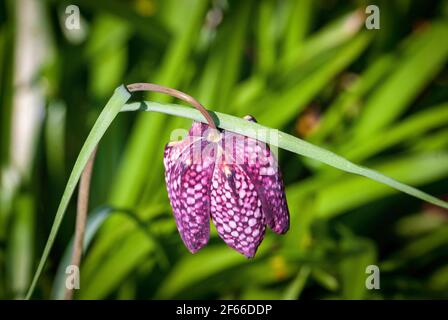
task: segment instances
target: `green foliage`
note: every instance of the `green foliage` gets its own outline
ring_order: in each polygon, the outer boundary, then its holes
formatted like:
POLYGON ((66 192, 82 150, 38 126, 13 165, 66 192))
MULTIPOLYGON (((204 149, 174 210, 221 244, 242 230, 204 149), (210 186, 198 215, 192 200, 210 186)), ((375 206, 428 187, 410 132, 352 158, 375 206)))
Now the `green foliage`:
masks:
MULTIPOLYGON (((448 48, 447 1, 419 2, 380 1, 381 30, 364 29, 364 1, 237 1, 174 0, 80 1, 41 1, 35 13, 47 22, 32 35, 37 39, 50 39, 47 59, 37 62, 33 81, 24 85, 34 88, 45 105, 45 116, 37 119, 32 111, 28 120, 37 124, 32 139, 13 132, 18 90, 15 64, 23 65, 17 51, 19 1, 7 1, 0 3, 0 133, 1 166, 0 205, 0 298, 24 298, 50 230, 54 250, 45 249, 46 266, 38 265, 42 276, 36 286, 33 298, 60 298, 64 282, 64 269, 74 228, 75 201, 69 202, 82 166, 98 140, 88 139, 80 160, 75 162, 88 133, 115 88, 123 83, 148 81, 174 87, 191 94, 224 119, 222 124, 237 130, 245 122, 225 115, 240 117, 251 113, 262 125, 283 131, 286 149, 307 156, 332 155, 307 144, 306 140, 402 182, 439 197, 447 196, 448 161, 447 68, 448 48), (78 4, 85 23, 86 38, 74 43, 64 29, 65 5, 78 4), (19 167, 19 145, 29 149, 27 167, 19 167), (51 229, 56 210, 56 227, 51 229), (68 176, 74 164, 76 174, 68 176)), ((378 183, 280 150, 279 159, 287 186, 287 196, 291 212, 291 230, 283 237, 268 232, 255 259, 249 261, 226 247, 213 230, 209 245, 194 256, 187 252, 178 235, 168 203, 163 178, 163 149, 173 129, 190 126, 188 120, 154 112, 124 112, 112 121, 127 98, 117 103, 113 113, 101 113, 94 137, 102 138, 94 171, 87 242, 81 268, 81 289, 74 298, 144 298, 193 298, 292 299, 301 298, 358 299, 395 298, 447 298, 447 211, 378 183), (365 290, 365 266, 377 263, 381 271, 381 290, 365 290)), ((143 97, 149 108, 167 109, 170 99, 154 94, 143 97)), ((372 177, 376 172, 349 166, 341 159, 339 168, 372 177)), ((404 185, 393 185, 429 200, 433 200, 404 185)), ((173 111, 197 117, 193 110, 173 107, 173 111)), ((396 183, 381 176, 382 182, 396 183)))

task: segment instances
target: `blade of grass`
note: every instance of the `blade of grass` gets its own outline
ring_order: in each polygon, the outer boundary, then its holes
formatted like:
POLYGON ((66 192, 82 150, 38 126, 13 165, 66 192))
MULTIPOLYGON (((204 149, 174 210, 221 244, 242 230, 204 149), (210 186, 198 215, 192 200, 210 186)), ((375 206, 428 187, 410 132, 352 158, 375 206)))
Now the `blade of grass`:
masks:
POLYGON ((337 46, 343 43, 354 36, 360 29, 364 21, 362 11, 357 10, 346 15, 341 18, 331 22, 304 42, 303 46, 298 46, 293 53, 291 52, 278 62, 278 68, 281 70, 289 70, 292 66, 303 63, 319 54, 337 46))
MULTIPOLYGON (((205 121, 199 111, 176 105, 147 102, 125 104, 131 95, 123 85, 115 90, 114 94, 104 108, 86 140, 76 161, 57 211, 52 228, 30 288, 26 297, 30 298, 47 259, 72 194, 83 170, 90 156, 101 138, 113 120, 120 111, 134 111, 141 110, 159 112, 174 115, 199 121, 205 121)), ((448 203, 410 186, 402 183, 371 169, 357 165, 333 153, 288 134, 278 131, 278 142, 276 146, 300 155, 306 156, 347 172, 361 175, 418 198, 448 209, 448 203)), ((270 129, 257 123, 249 122, 243 119, 219 113, 214 113, 216 124, 221 128, 254 138, 267 143, 271 142, 265 137, 258 137, 257 132, 270 129)))
MULTIPOLYGON (((64 299, 64 294, 66 289, 65 284, 66 275, 65 272, 66 268, 70 263, 70 258, 72 254, 73 248, 73 237, 67 246, 62 258, 57 269, 55 278, 52 289, 51 298, 52 299, 60 300, 64 299)), ((114 209, 110 207, 103 207, 95 211, 88 216, 87 225, 84 238, 83 247, 83 251, 85 252, 89 246, 93 238, 97 231, 103 223, 114 211, 114 209)))
POLYGON ((413 151, 418 152, 425 152, 443 149, 448 147, 448 130, 446 129, 430 135, 432 136, 428 139, 421 139, 414 144, 411 148, 413 151))
POLYGON ((340 287, 340 281, 336 276, 331 273, 323 268, 315 267, 314 267, 311 274, 312 278, 324 288, 330 291, 337 291, 340 287))
POLYGON ((295 1, 284 3, 290 11, 288 14, 287 29, 286 27, 282 51, 283 53, 283 60, 290 61, 294 60, 294 53, 299 52, 304 43, 304 41, 306 34, 310 28, 313 8, 313 0, 305 0, 301 1, 295 1))
POLYGON ((327 64, 321 65, 310 75, 282 92, 272 93, 266 98, 262 105, 256 107, 264 111, 261 113, 256 109, 251 110, 250 114, 260 114, 257 118, 260 122, 265 122, 274 127, 281 127, 306 107, 306 104, 310 102, 313 97, 340 71, 348 65, 361 54, 368 44, 371 38, 368 32, 360 35, 344 46, 331 59, 327 64), (273 112, 275 106, 280 107, 283 112, 273 112))
POLYGON ((64 176, 65 168, 65 151, 64 147, 66 123, 66 112, 67 110, 66 105, 61 102, 51 102, 47 109, 47 118, 45 128, 45 138, 46 154, 47 158, 49 175, 54 183, 60 183, 64 176))
POLYGON ((218 58, 221 62, 221 66, 220 71, 217 75, 219 80, 219 85, 216 85, 217 95, 219 98, 215 99, 212 104, 216 110, 225 110, 227 105, 231 102, 233 95, 233 89, 240 75, 241 66, 243 55, 241 54, 244 50, 247 31, 250 19, 251 10, 253 7, 253 1, 245 1, 241 3, 236 15, 230 20, 224 31, 227 38, 221 43, 226 45, 227 49, 222 51, 218 58))
POLYGON ((258 7, 258 12, 256 34, 257 55, 256 58, 257 61, 256 66, 258 70, 257 73, 265 74, 275 66, 276 53, 275 24, 271 22, 274 20, 276 1, 262 1, 258 7))
MULTIPOLYGON (((168 258, 156 231, 165 230, 165 226, 169 220, 157 221, 152 220, 148 221, 144 221, 132 212, 121 211, 126 214, 126 219, 132 221, 134 226, 130 231, 125 233, 113 247, 113 251, 100 261, 83 266, 83 275, 82 284, 83 290, 79 292, 79 298, 84 299, 98 299, 107 297, 123 280, 131 271, 136 269, 141 266, 140 262, 144 259, 152 268, 158 265, 165 271, 169 265, 168 258), (154 255, 153 259, 150 258, 154 255)), ((174 232, 175 227, 169 222, 169 233, 174 232)))
MULTIPOLYGON (((330 23, 314 36, 304 40, 302 45, 300 39, 293 39, 298 43, 296 52, 292 54, 290 61, 285 61, 288 59, 282 59, 274 65, 275 67, 271 72, 270 79, 283 78, 290 73, 297 75, 302 75, 301 81, 294 86, 285 91, 285 87, 290 86, 289 82, 271 92, 266 90, 264 78, 257 74, 254 75, 246 81, 250 90, 247 94, 243 92, 245 90, 244 85, 237 88, 236 97, 230 106, 232 111, 242 115, 247 114, 259 115, 261 109, 269 109, 275 105, 282 105, 283 109, 296 108, 296 113, 300 112, 311 98, 309 90, 313 91, 322 89, 327 82, 322 83, 318 81, 315 86, 310 84, 311 80, 304 79, 303 75, 308 76, 317 81, 326 74, 335 67, 333 60, 343 59, 344 54, 349 60, 351 55, 348 49, 343 46, 344 43, 348 46, 347 40, 354 37, 357 33, 362 22, 359 18, 359 12, 355 11, 342 19, 336 23, 330 23), (242 93, 246 101, 239 100, 242 93), (328 67, 321 70, 321 66, 328 67), (319 87, 319 89, 314 89, 310 87, 319 87), (327 57, 322 60, 322 56, 327 57), (333 51, 332 55, 328 54, 333 51)), ((295 31, 291 31, 290 37, 297 35, 295 31)), ((309 5, 301 1, 299 7, 302 5, 307 6, 309 5)), ((302 8, 301 10, 309 10, 309 8, 302 8)), ((300 13, 306 15, 306 12, 302 11, 300 13)), ((354 47, 358 46, 355 41, 354 47)))
POLYGON ((390 69, 396 61, 395 57, 388 55, 382 57, 373 63, 355 82, 348 90, 340 94, 336 100, 331 104, 325 112, 320 122, 317 130, 311 133, 307 139, 313 143, 318 143, 322 141, 331 134, 337 133, 337 128, 343 124, 344 117, 349 111, 349 109, 356 105, 369 90, 371 90, 384 76, 390 69))
MULTIPOLYGON (((278 143, 273 144, 288 151, 314 159, 341 170, 347 172, 363 176, 391 187, 420 199, 448 209, 448 203, 415 188, 397 181, 374 170, 355 164, 348 160, 332 152, 314 145, 303 140, 280 131, 278 133, 278 143)), ((269 130, 269 128, 257 123, 248 123, 246 120, 221 113, 215 112, 214 114, 220 128, 241 134, 264 142, 273 143, 265 137, 258 137, 256 133, 262 130, 269 130)), ((163 104, 145 101, 147 102, 127 104, 123 107, 122 111, 137 111, 135 110, 162 112, 191 119, 198 121, 204 121, 201 114, 197 111, 190 108, 172 104, 163 104)))
POLYGON ((309 266, 305 265, 300 268, 300 269, 296 277, 288 287, 284 294, 283 299, 288 300, 293 300, 298 299, 305 286, 311 272, 311 268, 309 266))
POLYGON ((439 290, 446 293, 448 290, 448 265, 444 265, 436 270, 430 277, 428 282, 428 286, 432 288, 432 289, 439 290))
MULTIPOLYGON (((300 182, 288 185, 286 189, 287 197, 291 203, 297 203, 302 202, 312 196, 319 196, 318 206, 315 208, 316 214, 324 218, 327 218, 355 208, 390 194, 394 192, 394 190, 356 176, 348 177, 331 167, 327 167, 328 169, 300 182), (348 194, 352 195, 349 197, 345 196, 348 194)), ((424 150, 423 155, 421 150, 415 150, 400 157, 371 165, 374 170, 379 171, 403 181, 408 184, 413 184, 420 185, 431 182, 437 179, 441 179, 448 173, 448 167, 446 164, 446 155, 444 155, 442 148, 437 148, 430 150, 424 150), (432 170, 422 170, 425 166, 432 168, 432 170)), ((432 141, 433 135, 422 140, 421 144, 430 143, 432 141)))
POLYGON ((99 0, 93 1, 85 0, 63 1, 67 4, 76 4, 83 8, 88 8, 94 11, 98 11, 103 13, 106 12, 119 17, 124 20, 131 21, 133 25, 139 33, 144 39, 148 39, 153 45, 164 46, 169 42, 170 36, 169 32, 165 28, 158 19, 151 17, 148 18, 137 13, 128 3, 115 0, 99 0))
POLYGON ((425 256, 430 252, 440 247, 445 248, 448 243, 448 225, 444 224, 437 229, 424 236, 420 237, 408 244, 403 248, 393 254, 393 256, 388 259, 381 264, 381 270, 389 271, 410 263, 410 261, 417 260, 425 256))
POLYGON ((86 55, 88 59, 90 73, 89 86, 90 91, 98 98, 104 97, 108 97, 109 93, 118 85, 120 84, 126 69, 128 58, 127 42, 131 35, 131 29, 129 24, 122 20, 116 17, 102 14, 95 19, 86 49, 86 55))
POLYGON ((32 262, 34 254, 33 240, 35 223, 35 204, 31 194, 23 194, 17 197, 16 211, 13 217, 11 228, 11 237, 8 242, 8 257, 7 262, 9 279, 12 292, 15 299, 21 299, 23 298, 30 281, 32 269, 32 262))
MULTIPOLYGON (((107 220, 115 220, 110 224, 113 226, 120 226, 111 232, 110 232, 109 228, 103 228, 107 226, 105 224, 100 231, 95 242, 95 245, 90 248, 89 253, 84 259, 83 268, 83 276, 87 283, 88 282, 95 277, 98 270, 98 267, 110 257, 114 255, 114 249, 112 249, 117 243, 121 243, 127 237, 136 231, 139 226, 133 221, 126 216, 122 215, 113 215, 107 220), (99 237, 101 237, 101 241, 98 241, 99 237)), ((143 221, 147 221, 168 211, 168 205, 152 205, 142 210, 133 213, 133 217, 137 217, 143 221)), ((174 232, 175 225, 173 225, 172 227, 174 232)), ((160 261, 160 265, 164 262, 160 261)))
POLYGON ((402 121, 380 135, 374 136, 372 137, 363 144, 348 143, 344 145, 339 152, 346 157, 354 161, 360 161, 387 148, 388 147, 420 135, 429 130, 448 124, 448 104, 443 104, 435 107, 428 108, 402 121))
POLYGON ((443 22, 435 22, 422 35, 414 41, 419 42, 424 40, 424 45, 420 46, 406 56, 401 59, 396 72, 392 74, 376 92, 374 96, 370 99, 364 109, 361 117, 357 123, 355 129, 355 133, 358 141, 376 132, 389 124, 398 117, 416 96, 421 92, 424 87, 442 68, 448 56, 448 42, 439 40, 448 38, 448 24, 443 22))
POLYGON ((375 244, 370 240, 356 237, 352 235, 346 235, 342 241, 341 246, 342 250, 353 250, 354 254, 348 256, 341 260, 339 264, 339 270, 341 277, 342 297, 345 299, 361 299, 366 295, 367 291, 365 284, 366 275, 365 271, 367 266, 375 263, 376 259, 375 244))
MULTIPOLYGON (((189 254, 183 256, 171 270, 165 281, 161 285, 155 294, 155 298, 160 299, 183 297, 188 297, 191 288, 200 286, 206 282, 206 280, 220 274, 232 268, 239 269, 243 266, 251 267, 251 262, 235 252, 228 251, 228 249, 223 243, 220 245, 208 246, 193 256, 189 254)), ((259 249, 257 255, 261 257, 272 250, 273 243, 270 237, 266 237, 262 245, 259 249)), ((242 274, 242 280, 234 279, 239 283, 248 278, 243 276, 243 272, 239 272, 237 277, 242 274)), ((213 285, 206 285, 206 290, 213 285)))
POLYGON ((247 260, 243 260, 239 255, 233 252, 229 252, 225 246, 209 246, 194 256, 189 255, 182 259, 175 265, 167 279, 162 284, 155 296, 157 298, 169 298, 173 297, 180 292, 200 281, 212 275, 234 266, 247 263, 247 260))
MULTIPOLYGON (((168 119, 162 114, 154 114, 150 116, 140 115, 134 128, 120 166, 112 184, 112 189, 110 197, 110 201, 114 206, 121 207, 130 207, 135 205, 138 198, 139 192, 147 182, 149 172, 148 168, 156 168, 159 162, 155 160, 153 155, 160 149, 160 144, 164 143, 160 138, 160 132, 171 131, 167 125, 168 119)), ((193 45, 201 27, 207 6, 208 2, 203 0, 198 0, 183 4, 185 10, 190 5, 188 17, 182 24, 166 53, 162 62, 162 65, 154 78, 154 82, 173 87, 178 87, 183 73, 179 70, 183 70, 187 60, 193 49, 193 45)), ((162 96, 160 101, 170 101, 170 97, 162 96)))
MULTIPOLYGON (((317 195, 316 214, 319 218, 323 218, 327 219, 344 211, 355 208, 383 197, 387 195, 393 194, 396 190, 386 188, 382 185, 373 182, 356 176, 341 176, 336 182, 330 183, 320 188, 317 195)), ((426 154, 407 154, 397 159, 386 161, 378 165, 374 166, 376 170, 386 173, 410 184, 422 185, 434 181, 442 179, 448 175, 448 153, 439 151, 426 154)), ((445 209, 447 204, 442 204, 445 209)))
POLYGON ((56 236, 72 195, 83 170, 91 154, 109 126, 120 111, 123 105, 126 103, 130 96, 130 94, 124 86, 120 86, 115 91, 113 95, 106 105, 95 123, 82 148, 72 170, 57 211, 55 217, 50 233, 36 271, 31 284, 26 296, 26 300, 30 298, 33 292, 48 256, 55 240, 56 236))
POLYGON ((95 273, 96 277, 92 277, 85 281, 86 278, 81 279, 81 286, 82 290, 79 291, 78 299, 97 299, 106 298, 108 293, 117 286, 124 277, 132 271, 135 265, 136 265, 149 254, 154 247, 154 242, 150 241, 143 230, 136 229, 136 231, 124 239, 114 247, 114 254, 112 259, 109 259, 99 266, 100 271, 95 273))

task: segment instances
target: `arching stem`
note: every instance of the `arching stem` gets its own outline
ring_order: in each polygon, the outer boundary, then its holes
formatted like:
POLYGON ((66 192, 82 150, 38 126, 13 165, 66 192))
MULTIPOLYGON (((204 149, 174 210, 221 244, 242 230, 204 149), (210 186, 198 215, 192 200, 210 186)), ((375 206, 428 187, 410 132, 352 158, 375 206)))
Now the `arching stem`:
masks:
POLYGON ((149 91, 163 93, 177 98, 191 104, 193 106, 207 119, 208 125, 214 129, 217 129, 213 119, 203 105, 195 99, 189 95, 185 93, 172 88, 150 83, 135 83, 133 84, 127 85, 127 89, 131 92, 142 91, 149 91))
MULTIPOLYGON (((78 194, 75 233, 72 255, 70 264, 79 268, 81 260, 83 248, 83 244, 86 224, 87 219, 89 196, 90 185, 92 174, 94 162, 98 146, 96 146, 89 159, 81 175, 78 194)), ((70 300, 73 298, 74 290, 66 286, 65 297, 66 300, 70 300)))
MULTIPOLYGON (((94 162, 98 146, 96 146, 84 168, 81 177, 79 186, 77 206, 77 211, 75 233, 75 237, 73 245, 73 250, 71 260, 71 265, 80 267, 83 248, 83 243, 87 218, 90 185, 94 162)), ((204 116, 208 123, 208 125, 214 129, 217 129, 213 119, 203 105, 199 103, 196 99, 185 93, 172 88, 150 83, 135 83, 126 86, 129 92, 144 91, 149 91, 167 94, 191 104, 193 106, 204 116)), ((73 297, 73 289, 66 288, 65 299, 70 301, 73 297)))

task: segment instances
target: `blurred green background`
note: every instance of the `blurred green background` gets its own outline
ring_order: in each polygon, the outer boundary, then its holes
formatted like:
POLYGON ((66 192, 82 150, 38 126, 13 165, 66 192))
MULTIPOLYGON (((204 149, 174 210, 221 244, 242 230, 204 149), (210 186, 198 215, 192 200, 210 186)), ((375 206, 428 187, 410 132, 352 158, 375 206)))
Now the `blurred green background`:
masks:
MULTIPOLYGON (((88 1, 0 0, 0 143, 1 157, 0 214, 0 298, 23 298, 43 249, 68 176, 84 140, 104 104, 119 84, 148 81, 177 88, 194 96, 210 109, 238 116, 254 115, 260 123, 298 136, 439 197, 448 197, 448 1, 380 1, 304 0, 298 1, 168 0, 88 1), (380 8, 380 30, 365 29, 365 7, 374 3, 380 8), (68 5, 77 5, 80 12, 80 29, 71 23, 68 5)), ((148 113, 120 114, 101 142, 95 167, 90 202, 87 248, 81 267, 81 289, 74 294, 76 299, 231 298, 244 299, 369 299, 448 298, 448 212, 366 179, 342 172, 280 150, 279 159, 285 180, 291 216, 291 230, 283 237, 268 231, 256 257, 250 261, 226 246, 218 237, 213 227, 209 245, 194 256, 187 251, 177 232, 163 181, 163 149, 173 128, 188 127, 192 121, 164 115, 148 113), (376 264, 381 269, 381 290, 366 290, 366 266, 376 264)), ((72 202, 33 298, 62 298, 68 245, 73 235, 76 200, 72 202)), ((154 94, 147 96, 135 94, 134 98, 170 102, 170 97, 154 94)))

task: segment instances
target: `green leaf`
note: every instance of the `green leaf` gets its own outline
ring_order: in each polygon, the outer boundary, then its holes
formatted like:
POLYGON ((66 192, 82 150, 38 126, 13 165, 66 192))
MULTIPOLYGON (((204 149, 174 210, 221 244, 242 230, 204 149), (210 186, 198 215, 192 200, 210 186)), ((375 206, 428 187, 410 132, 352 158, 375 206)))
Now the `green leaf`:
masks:
MULTIPOLYGON (((363 14, 358 9, 337 19, 329 23, 304 41, 303 45, 297 47, 282 59, 278 63, 280 70, 286 70, 298 63, 303 63, 323 52, 335 47, 354 37, 359 31, 363 23, 363 14)), ((305 15, 307 10, 311 10, 308 8, 302 8, 301 15, 305 15)), ((309 6, 309 4, 303 3, 302 6, 309 6)), ((306 17, 302 17, 302 21, 306 19, 306 17)), ((310 1, 301 1, 305 3, 310 1)))
MULTIPOLYGON (((154 159, 154 155, 163 141, 160 137, 161 132, 170 132, 174 127, 166 123, 166 116, 162 114, 154 114, 150 116, 140 115, 132 131, 120 166, 113 182, 110 201, 114 206, 123 207, 129 207, 135 205, 139 192, 147 182, 150 168, 154 169, 162 163, 154 159)), ((203 0, 187 1, 183 5, 186 10, 188 6, 188 14, 179 26, 179 31, 171 42, 163 58, 161 65, 156 74, 151 76, 153 82, 172 87, 179 87, 184 73, 180 72, 187 63, 188 59, 194 48, 209 2, 203 0)), ((171 97, 167 96, 161 96, 163 102, 170 101, 171 97)))
POLYGON ((342 250, 352 251, 352 253, 340 261, 339 266, 339 270, 342 282, 342 295, 344 299, 362 299, 365 295, 367 290, 365 284, 366 276, 366 267, 375 263, 376 259, 376 250, 373 242, 367 239, 359 238, 352 235, 346 235, 342 241, 341 246, 342 250))
POLYGON ((294 53, 299 51, 303 46, 305 37, 311 26, 312 15, 313 11, 313 0, 305 0, 301 1, 292 1, 284 3, 286 11, 287 9, 287 22, 284 29, 285 34, 282 51, 284 59, 288 61, 294 60, 294 53))
POLYGON ((369 66, 355 81, 347 90, 339 94, 337 99, 330 105, 323 115, 323 116, 316 131, 312 132, 311 133, 307 140, 314 143, 318 143, 322 141, 330 135, 338 137, 338 140, 345 142, 344 136, 337 135, 343 130, 338 130, 344 123, 345 118, 349 116, 350 110, 360 104, 365 95, 380 81, 396 62, 396 58, 391 55, 384 55, 369 66))
MULTIPOLYGON (((294 153, 308 157, 349 173, 360 175, 389 186, 395 189, 444 208, 448 208, 448 203, 428 194, 408 185, 402 183, 371 169, 355 164, 348 160, 332 152, 314 145, 301 139, 277 130, 278 134, 278 141, 271 141, 265 136, 258 136, 256 132, 266 132, 266 130, 276 130, 264 126, 258 123, 251 123, 243 119, 217 112, 212 114, 216 117, 217 124, 220 128, 244 135, 276 146, 294 153)), ((190 108, 172 104, 163 104, 151 102, 144 102, 140 103, 134 103, 125 105, 122 111, 134 111, 139 110, 161 112, 191 119, 198 121, 205 121, 202 115, 196 110, 190 108)))
POLYGON ((442 224, 439 228, 423 236, 419 237, 400 250, 396 252, 387 260, 381 263, 381 270, 388 271, 393 270, 400 267, 422 259, 423 257, 427 257, 428 253, 437 249, 438 248, 445 248, 448 243, 448 224, 442 224))
POLYGON ((428 108, 412 116, 393 126, 388 130, 379 135, 373 136, 362 144, 350 143, 345 144, 343 148, 340 151, 344 156, 352 160, 360 161, 387 148, 388 147, 401 142, 409 140, 413 137, 417 137, 427 131, 448 124, 448 104, 444 104, 437 106, 428 108))
POLYGON ((29 284, 32 273, 32 264, 34 253, 33 241, 35 220, 35 202, 32 196, 28 193, 19 195, 16 201, 16 209, 14 213, 11 226, 11 236, 9 240, 7 265, 8 269, 8 276, 13 295, 16 298, 22 299, 29 284))
MULTIPOLYGON (((388 188, 382 185, 358 176, 340 176, 335 183, 328 182, 318 188, 316 214, 320 218, 328 218, 349 209, 354 208, 385 196, 396 192, 396 190, 388 188)), ((406 182, 406 183, 420 185, 442 178, 448 175, 448 152, 438 152, 424 154, 407 154, 402 157, 385 161, 373 167, 379 171, 384 172, 406 182)), ((442 205, 446 207, 446 202, 442 205)))
POLYGON ((134 233, 125 238, 122 242, 115 246, 114 255, 102 264, 100 272, 97 272, 95 277, 91 277, 88 282, 84 282, 82 278, 81 287, 83 288, 79 293, 79 299, 97 299, 106 298, 108 293, 119 285, 121 280, 133 270, 134 266, 146 258, 149 253, 155 246, 155 242, 150 240, 144 230, 136 229, 134 233))
POLYGON ((448 55, 448 42, 440 40, 448 38, 448 24, 441 22, 433 24, 422 34, 416 39, 420 45, 403 57, 399 63, 395 72, 385 80, 383 84, 375 93, 364 108, 362 115, 356 126, 355 132, 359 142, 361 139, 371 135, 389 124, 400 115, 410 103, 422 90, 427 84, 443 67, 448 55), (424 44, 420 44, 421 40, 424 44))
POLYGON ((275 24, 269 23, 275 19, 275 7, 276 3, 273 1, 262 1, 258 7, 258 20, 256 31, 257 57, 257 66, 259 70, 258 72, 265 74, 276 65, 275 61, 276 55, 275 24))
MULTIPOLYGON (((140 220, 138 216, 128 210, 127 214, 121 217, 127 218, 123 222, 133 221, 132 228, 116 231, 120 234, 116 237, 114 232, 107 232, 106 241, 102 244, 109 244, 113 243, 113 250, 108 245, 105 249, 108 251, 103 253, 104 246, 95 246, 96 250, 94 254, 89 255, 89 259, 85 259, 82 269, 83 276, 81 285, 83 290, 79 292, 79 298, 84 299, 98 299, 107 297, 137 266, 140 266, 140 262, 149 261, 151 269, 158 263, 162 269, 167 269, 169 262, 165 251, 155 231, 159 231, 164 227, 160 224, 166 225, 171 220, 161 221, 153 221, 155 220, 144 221, 140 220)), ((174 225, 169 223, 170 229, 175 229, 174 225)), ((169 231, 171 234, 174 230, 169 231)))
POLYGON ((115 91, 113 95, 108 102, 99 116, 87 138, 81 150, 72 170, 57 211, 55 217, 49 236, 30 287, 26 295, 26 299, 30 298, 33 292, 48 257, 71 197, 83 170, 90 156, 111 123, 131 95, 124 86, 120 86, 115 91))
POLYGON ((310 75, 302 79, 289 88, 275 94, 271 93, 270 96, 262 101, 262 106, 254 105, 257 109, 250 110, 251 115, 255 110, 258 114, 257 108, 264 110, 258 118, 260 122, 268 122, 273 126, 278 127, 282 126, 303 110, 316 94, 325 87, 325 86, 334 76, 357 58, 367 46, 371 38, 368 33, 363 33, 354 38, 350 43, 343 45, 332 58, 324 64, 320 64, 310 75), (275 108, 280 108, 282 112, 276 112, 275 108))
MULTIPOLYGON (((65 272, 66 268, 70 263, 71 258, 73 249, 73 236, 67 247, 59 264, 56 274, 52 290, 51 297, 53 299, 60 300, 64 299, 65 290, 66 290, 65 282, 66 276, 65 272)), ((83 252, 85 253, 91 242, 96 233, 103 223, 114 211, 114 209, 110 207, 103 207, 90 214, 89 214, 86 226, 83 244, 83 252)))
MULTIPOLYGON (((84 144, 76 161, 57 211, 53 225, 36 272, 26 298, 30 298, 47 259, 71 197, 83 170, 91 154, 109 126, 120 111, 135 111, 139 110, 159 112, 178 116, 199 121, 204 121, 203 117, 198 111, 191 108, 177 105, 148 102, 135 103, 124 105, 131 95, 123 85, 116 89, 114 94, 106 105, 92 129, 84 144)), ((243 119, 220 113, 213 113, 216 123, 220 128, 235 132, 279 147, 297 154, 312 158, 344 171, 364 176, 421 199, 448 209, 448 203, 410 186, 402 183, 371 169, 357 165, 336 154, 288 134, 275 130, 279 140, 271 141, 265 136, 258 136, 257 132, 273 130, 257 123, 249 122, 243 119)), ((145 246, 141 246, 143 256, 146 252, 145 246)), ((122 269, 123 274, 130 269, 122 269)))
POLYGON ((240 256, 238 253, 230 251, 224 246, 210 246, 203 249, 194 256, 189 255, 176 264, 168 277, 163 283, 156 295, 157 298, 166 298, 175 296, 176 294, 201 280, 226 269, 247 262, 248 260, 240 256))
POLYGON ((300 269, 296 277, 291 283, 284 294, 283 299, 287 300, 291 300, 298 299, 305 286, 310 274, 311 270, 310 266, 305 265, 300 268, 300 269))

